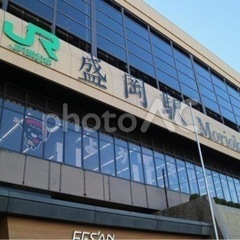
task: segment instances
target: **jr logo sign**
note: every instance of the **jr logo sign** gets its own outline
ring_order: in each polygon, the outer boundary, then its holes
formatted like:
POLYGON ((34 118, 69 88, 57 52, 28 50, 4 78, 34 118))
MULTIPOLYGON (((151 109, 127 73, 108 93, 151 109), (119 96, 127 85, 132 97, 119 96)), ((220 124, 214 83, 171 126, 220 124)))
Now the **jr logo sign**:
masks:
POLYGON ((27 29, 27 33, 25 38, 17 35, 14 32, 14 28, 13 23, 9 22, 10 21, 5 21, 4 24, 4 33, 17 44, 9 46, 11 50, 24 55, 27 57, 32 59, 39 63, 47 65, 51 65, 51 60, 53 60, 57 61, 59 59, 56 55, 56 51, 59 49, 60 45, 59 39, 54 35, 35 25, 31 23, 28 24, 27 29), (32 47, 34 45, 35 37, 37 34, 39 37, 39 41, 40 41, 48 56, 46 57, 28 48, 28 47, 32 47))

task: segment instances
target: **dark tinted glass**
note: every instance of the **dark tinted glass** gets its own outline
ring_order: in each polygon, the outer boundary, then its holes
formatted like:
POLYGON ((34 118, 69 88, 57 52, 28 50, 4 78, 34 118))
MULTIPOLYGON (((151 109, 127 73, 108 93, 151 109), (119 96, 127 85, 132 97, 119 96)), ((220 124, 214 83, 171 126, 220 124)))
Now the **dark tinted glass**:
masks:
POLYGON ((53 0, 49 1, 49 3, 45 1, 45 2, 38 0, 25 1, 21 0, 12 0, 11 2, 17 3, 17 4, 26 9, 33 12, 37 15, 38 15, 50 21, 51 23, 53 20, 53 0))

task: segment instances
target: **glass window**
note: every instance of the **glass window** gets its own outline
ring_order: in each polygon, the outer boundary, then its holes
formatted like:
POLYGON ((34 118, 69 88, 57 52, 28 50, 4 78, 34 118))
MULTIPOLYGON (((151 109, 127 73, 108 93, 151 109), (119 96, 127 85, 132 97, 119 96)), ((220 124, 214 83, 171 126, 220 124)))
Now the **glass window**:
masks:
POLYGON ((94 171, 99 171, 99 150, 98 145, 99 147, 98 140, 95 134, 91 135, 92 134, 84 134, 83 137, 83 165, 84 169, 86 169, 94 171))
POLYGON ((176 61, 176 65, 179 72, 180 71, 186 75, 193 79, 195 79, 195 77, 192 69, 186 66, 180 62, 178 61, 176 61))
POLYGON ((211 197, 215 197, 216 195, 214 187, 214 184, 211 171, 207 169, 206 168, 207 182, 208 186, 211 197))
POLYGON ((187 77, 184 73, 183 75, 180 71, 178 74, 180 82, 181 82, 188 86, 189 87, 190 87, 195 90, 198 91, 197 85, 195 81, 196 80, 192 80, 194 79, 187 77))
POLYGON ((131 167, 131 172, 132 180, 139 182, 144 182, 143 169, 142 163, 142 159, 140 151, 140 147, 138 145, 130 143, 129 146, 129 152, 131 167))
POLYGON ((223 90, 224 90, 225 93, 226 91, 226 85, 224 81, 220 78, 213 74, 211 74, 213 84, 216 86, 217 86, 223 90))
POLYGON ((229 94, 235 98, 239 100, 238 101, 240 100, 239 92, 237 91, 238 90, 233 88, 227 84, 227 89, 229 94))
POLYGON ((50 3, 47 4, 43 2, 40 0, 22 1, 24 0, 12 0, 12 2, 16 3, 23 7, 23 8, 28 9, 28 10, 33 12, 38 15, 50 21, 51 23, 53 20, 53 8, 48 5, 54 5, 53 4, 52 0, 48 2, 50 3))
POLYGON ((6 109, 4 109, 2 115, 1 127, 0 138, 0 146, 7 149, 20 152, 21 148, 21 143, 23 128, 24 117, 23 114, 10 110, 6 109))
POLYGON ((198 181, 198 182, 200 193, 201 196, 206 194, 207 193, 206 190, 205 182, 202 169, 200 166, 196 166, 195 169, 196 169, 196 173, 198 181))
POLYGON ((227 179, 229 187, 231 198, 234 203, 238 203, 238 199, 237 196, 234 182, 232 177, 228 176, 227 175, 227 179))
POLYGON ((177 80, 169 75, 161 71, 160 72, 157 68, 157 76, 159 81, 172 88, 180 92, 180 88, 178 80, 177 80))
POLYGON ((101 133, 100 134, 100 162, 101 172, 106 174, 114 176, 115 174, 115 167, 114 154, 114 150, 113 139, 111 136, 101 133))
POLYGON ((202 95, 203 95, 207 97, 215 102, 217 102, 217 99, 215 93, 211 91, 207 88, 201 85, 200 84, 200 88, 202 95))
POLYGON ((116 43, 116 44, 122 46, 120 47, 125 47, 125 42, 123 36, 116 32, 116 31, 109 28, 105 26, 100 23, 97 22, 97 33, 102 36, 116 43))
POLYGON ((193 164, 192 163, 188 163, 188 161, 186 164, 188 177, 189 181, 190 190, 191 194, 198 193, 199 195, 199 192, 197 180, 195 169, 193 164))
POLYGON ((223 190, 224 195, 224 199, 227 201, 231 201, 231 199, 228 185, 227 180, 225 175, 221 174, 220 173, 220 178, 223 190))
POLYGON ((73 166, 82 167, 82 139, 81 128, 80 126, 76 126, 74 123, 68 122, 68 128, 65 134, 64 149, 64 159, 65 159, 64 163, 68 164, 73 166), (76 127, 80 128, 78 132, 76 127))
POLYGON ((219 175, 220 174, 214 171, 212 171, 213 178, 215 190, 216 192, 216 196, 221 199, 223 199, 224 198, 223 193, 222 187, 219 175))
POLYGON ((22 151, 23 153, 38 157, 43 157, 43 148, 44 142, 48 141, 49 133, 44 122, 44 113, 34 108, 28 107, 26 110, 26 115, 23 124, 23 142, 22 151))
POLYGON ((240 202, 240 183, 239 179, 234 178, 234 182, 235 186, 238 199, 238 202, 240 202))
POLYGON ((230 111, 232 111, 232 106, 230 102, 225 100, 222 98, 218 96, 217 97, 217 98, 219 105, 224 106, 226 108, 230 111))
POLYGON ((115 17, 112 15, 111 16, 108 12, 108 15, 106 15, 100 11, 97 10, 96 16, 97 20, 97 23, 100 23, 113 30, 119 34, 120 35, 124 35, 124 32, 122 23, 120 23, 116 21, 111 17, 115 17))
POLYGON ((219 105, 215 102, 204 96, 203 97, 202 96, 203 102, 205 106, 206 107, 210 109, 219 114, 220 114, 219 105))
POLYGON ((61 126, 55 124, 57 124, 59 120, 52 117, 47 119, 46 120, 46 128, 47 126, 49 136, 48 137, 45 143, 44 154, 44 158, 54 161, 61 162, 63 161, 63 130, 61 126))
MULTIPOLYGON (((149 52, 151 52, 151 48, 150 43, 149 41, 143 38, 139 35, 138 36, 137 32, 132 32, 131 30, 127 29, 126 28, 126 32, 127 40, 128 38, 130 43, 132 42, 137 45, 144 49, 145 50, 149 52)), ((128 46, 130 51, 132 50, 131 47, 132 46, 128 46)))
POLYGON ((222 116, 229 120, 233 122, 237 122, 236 121, 234 114, 223 107, 221 105, 220 108, 222 116))
POLYGON ((85 40, 90 42, 91 40, 91 34, 90 30, 74 20, 63 14, 59 13, 57 13, 57 19, 56 21, 58 26, 62 27, 62 28, 76 36, 77 36, 85 40))
POLYGON ((155 60, 156 62, 160 60, 162 60, 173 67, 175 67, 175 63, 173 57, 161 50, 154 46, 153 47, 153 52, 155 56, 155 60))
POLYGON ((211 81, 211 79, 209 71, 207 69, 196 63, 195 64, 195 69, 197 73, 198 73, 206 79, 209 79, 207 80, 211 81))
POLYGON ((175 78, 177 78, 177 74, 176 69, 163 61, 159 59, 156 59, 156 67, 162 71, 166 73, 175 78))
POLYGON ((144 60, 143 60, 139 58, 135 55, 131 53, 129 53, 129 61, 130 65, 144 72, 149 75, 154 77, 155 75, 154 69, 153 65, 150 64, 144 60))
POLYGON ((152 44, 158 48, 162 49, 162 50, 170 55, 173 55, 171 45, 159 38, 155 35, 151 33, 151 38, 152 44))
POLYGON ((174 56, 175 58, 182 63, 190 68, 192 68, 192 63, 190 58, 184 54, 182 53, 174 47, 173 46, 174 56))
POLYGON ((134 54, 138 57, 144 60, 148 63, 151 64, 153 64, 153 59, 152 54, 145 50, 145 49, 129 40, 127 42, 128 47, 128 51, 134 54))
POLYGON ((210 81, 198 74, 196 75, 198 80, 198 81, 200 84, 200 85, 204 86, 204 87, 209 89, 210 90, 214 92, 214 88, 212 83, 210 82, 212 81, 210 81))
POLYGON ((97 44, 99 48, 105 51, 110 53, 115 56, 116 56, 120 59, 124 61, 126 61, 126 53, 125 49, 124 49, 118 45, 117 45, 113 42, 97 34, 97 44))
POLYGON ((145 183, 148 184, 156 186, 157 185, 156 180, 155 166, 154 163, 153 154, 152 150, 142 147, 142 153, 143 163, 145 179, 145 183))
POLYGON ((117 176, 122 178, 129 179, 130 179, 130 174, 128 150, 127 142, 117 138, 115 138, 115 144, 116 160, 117 176))
POLYGON ((166 155, 166 160, 167 172, 169 184, 170 189, 172 190, 179 191, 179 185, 177 173, 176 167, 175 160, 174 158, 168 155, 166 155))
POLYGON ((183 94, 190 98, 196 100, 194 101, 200 102, 200 100, 199 93, 191 88, 185 85, 186 84, 181 84, 181 87, 183 94))
POLYGON ((23 104, 13 99, 8 99, 4 100, 4 107, 12 110, 17 112, 24 113, 25 108, 24 108, 23 104))
POLYGON ((216 86, 215 87, 215 91, 217 95, 227 100, 228 101, 229 101, 229 97, 227 93, 227 92, 216 86))
POLYGON ((155 161, 156 170, 158 186, 161 187, 165 187, 164 184, 164 179, 165 177, 165 183, 167 188, 168 188, 167 173, 166 169, 166 165, 165 161, 164 154, 156 151, 154 151, 154 155, 155 161), (164 178, 163 179, 163 175, 164 173, 164 178))
POLYGON ((187 174, 185 163, 184 161, 177 159, 176 162, 177 164, 178 178, 179 176, 180 191, 186 193, 190 193, 187 174))
POLYGON ((125 16, 125 24, 126 28, 127 28, 133 31, 134 32, 138 33, 138 35, 143 37, 144 38, 148 41, 149 41, 149 37, 148 30, 137 23, 131 19, 125 16))
POLYGON ((102 0, 97 0, 96 3, 97 9, 101 10, 103 12, 107 15, 111 17, 112 19, 113 17, 115 21, 117 21, 122 24, 122 16, 121 12, 109 5, 105 2, 102 0))

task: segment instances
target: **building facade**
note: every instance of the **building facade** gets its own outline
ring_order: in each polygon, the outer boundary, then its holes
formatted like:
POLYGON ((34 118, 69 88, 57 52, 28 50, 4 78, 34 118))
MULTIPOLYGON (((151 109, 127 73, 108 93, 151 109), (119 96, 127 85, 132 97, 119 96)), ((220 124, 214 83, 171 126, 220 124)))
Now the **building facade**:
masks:
MULTIPOLYGON (((207 178, 211 196, 220 198, 240 204, 240 174, 238 169, 240 153, 240 75, 198 43, 140 0, 70 0, 34 0, 30 1, 12 0, 0 1, 0 25, 1 29, 0 48, 1 81, 0 124, 0 186, 2 203, 2 235, 6 238, 19 236, 26 238, 26 231, 20 231, 22 222, 18 215, 36 219, 36 225, 46 225, 43 219, 54 220, 44 231, 51 236, 78 239, 83 238, 83 231, 93 235, 105 227, 127 228, 127 233, 120 233, 118 228, 114 237, 122 239, 137 229, 152 231, 152 238, 177 237, 181 238, 204 237, 208 235, 209 226, 201 222, 190 222, 183 220, 157 218, 153 213, 188 201, 191 194, 206 195, 206 190, 195 138, 193 124, 197 126, 207 173, 207 178), (76 231, 73 235, 57 235, 56 231, 50 234, 51 225, 64 230, 59 220, 87 225, 81 233, 77 233, 77 226, 67 228, 76 231), (189 102, 193 102, 194 124, 192 121, 189 102), (170 221, 173 227, 164 227, 165 221, 170 221), (52 212, 50 206, 54 206, 57 212, 52 212), (78 209, 79 215, 73 213, 73 209, 78 209), (29 204, 29 211, 24 208, 25 204, 29 204), (57 214, 60 210, 65 213, 61 216, 57 214), (86 224, 95 224, 92 229, 86 224), (146 226, 140 221, 149 222, 146 226), (68 212, 62 211, 68 206, 68 212), (128 224, 122 224, 123 218, 128 224), (74 217, 70 217, 70 211, 74 217)), ((113 239, 112 235, 106 229, 102 239, 113 239)), ((35 236, 33 230, 31 236, 35 236)))

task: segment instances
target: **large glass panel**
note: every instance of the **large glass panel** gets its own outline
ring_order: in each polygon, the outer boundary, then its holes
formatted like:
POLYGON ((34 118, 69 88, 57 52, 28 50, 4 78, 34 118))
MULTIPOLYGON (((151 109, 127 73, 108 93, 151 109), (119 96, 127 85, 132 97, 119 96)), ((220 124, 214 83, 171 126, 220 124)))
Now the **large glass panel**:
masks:
POLYGON ((222 187, 220 179, 219 173, 218 173, 214 171, 212 171, 213 178, 215 190, 216 192, 216 196, 221 199, 223 199, 224 198, 223 193, 222 187))
MULTIPOLYGON (((128 40, 129 38, 129 41, 134 42, 134 44, 138 45, 139 46, 145 50, 149 52, 151 52, 151 47, 149 41, 145 39, 141 36, 136 33, 131 31, 132 30, 126 29, 126 35, 128 40)), ((130 51, 132 50, 131 46, 128 45, 129 52, 130 51)))
POLYGON ((23 114, 10 110, 6 109, 3 109, 1 125, 0 140, 0 147, 15 151, 20 152, 21 148, 23 127, 24 118, 23 114))
POLYGON ((156 186, 157 185, 156 180, 155 166, 154 163, 153 154, 152 150, 142 147, 142 153, 143 163, 145 179, 145 183, 148 184, 156 186))
POLYGON ((68 122, 68 127, 67 132, 65 132, 64 151, 64 163, 68 164, 73 166, 82 167, 82 139, 81 128, 73 123, 68 122), (76 127, 79 127, 79 131, 76 131, 76 127))
POLYGON ((177 74, 176 69, 163 61, 159 59, 155 59, 157 60, 156 63, 156 67, 162 71, 177 79, 177 74))
POLYGON ((134 32, 138 33, 138 35, 143 37, 144 38, 148 41, 149 41, 149 37, 148 30, 140 25, 140 24, 137 23, 131 19, 125 16, 125 25, 126 27, 134 32))
POLYGON ((200 100, 199 93, 191 88, 182 83, 181 86, 182 91, 184 95, 190 98, 196 100, 194 101, 200 102, 200 100))
POLYGON ((160 49, 154 46, 152 46, 154 55, 155 55, 155 61, 157 61, 161 59, 162 60, 172 66, 175 67, 175 63, 173 57, 170 55, 166 53, 160 49))
POLYGON ((130 163, 131 165, 131 174, 132 180, 140 182, 142 182, 143 184, 144 180, 143 172, 142 157, 140 151, 140 146, 139 146, 135 144, 130 143, 129 146, 130 163))
POLYGON ((99 171, 99 150, 98 137, 98 133, 96 132, 92 133, 90 132, 84 131, 83 140, 83 165, 84 169, 86 169, 94 171, 99 171))
POLYGON ((52 117, 46 119, 46 123, 45 124, 48 130, 48 137, 45 143, 44 154, 44 158, 55 161, 60 162, 64 161, 63 160, 63 130, 61 126, 57 124, 59 120, 53 117, 52 117))
POLYGON ((196 171, 197 178, 199 187, 200 193, 201 196, 206 194, 207 192, 206 193, 206 188, 204 179, 203 172, 201 167, 196 165, 195 167, 196 171))
POLYGON ((231 199, 234 203, 238 203, 238 200, 237 196, 234 182, 232 177, 228 176, 227 175, 227 179, 229 187, 231 198, 231 199))
POLYGON ((226 201, 231 201, 231 195, 230 197, 229 187, 227 182, 226 175, 222 174, 220 174, 220 178, 222 185, 223 188, 224 198, 226 201))
POLYGON ((127 142, 117 138, 115 138, 115 144, 116 160, 117 176, 122 178, 129 179, 130 179, 130 174, 128 150, 127 142))
POLYGON ((129 52, 133 53, 134 54, 138 57, 144 60, 150 64, 153 64, 153 61, 152 54, 150 53, 140 46, 129 40, 127 42, 129 52))
POLYGON ((166 168, 166 164, 164 156, 164 154, 156 151, 154 151, 154 155, 155 161, 156 170, 158 186, 161 187, 167 187, 168 189, 167 173, 166 168), (166 186, 164 186, 164 179, 165 177, 165 182, 166 186), (164 174, 164 178, 163 176, 164 174))
POLYGON ((234 182, 236 190, 238 201, 240 204, 240 183, 239 179, 234 178, 234 182))
POLYGON ((154 45, 158 48, 162 49, 162 50, 170 55, 173 55, 171 45, 166 42, 155 35, 151 33, 151 40, 153 44, 154 45))
POLYGON ((46 128, 44 121, 43 122, 45 114, 39 110, 35 108, 29 107, 27 107, 26 112, 26 114, 23 125, 23 141, 22 152, 31 155, 38 157, 43 157, 43 148, 44 142, 48 141, 49 134, 48 130, 46 128))
POLYGON ((190 193, 189 186, 189 184, 187 174, 185 162, 181 160, 177 159, 176 162, 177 164, 178 178, 179 176, 180 191, 186 193, 190 193))
POLYGON ((178 91, 180 91, 180 88, 178 80, 177 80, 169 75, 157 69, 157 77, 159 81, 172 88, 178 91))
POLYGON ((178 61, 176 61, 176 65, 179 72, 181 71, 183 73, 193 79, 195 79, 195 77, 192 69, 186 66, 180 62, 178 61))
POLYGON ((220 114, 220 112, 219 105, 215 102, 204 96, 202 97, 204 105, 208 108, 219 114, 220 114))
POLYGON ((209 71, 207 69, 196 63, 195 62, 195 66, 194 64, 196 72, 200 74, 202 76, 210 81, 211 81, 211 79, 209 71))
POLYGON ((149 75, 154 77, 155 75, 154 69, 153 65, 152 65, 147 62, 145 62, 149 59, 146 59, 146 61, 142 59, 138 58, 135 54, 129 53, 129 61, 130 65, 148 74, 149 75))
POLYGON ((40 16, 50 21, 51 23, 53 20, 53 0, 51 0, 46 3, 46 2, 47 1, 43 2, 40 0, 22 1, 24 0, 10 0, 13 2, 18 4, 24 8, 29 10, 33 12, 39 16, 40 16))
POLYGON ((124 48, 125 46, 125 42, 124 37, 114 30, 111 29, 105 26, 100 23, 97 22, 97 33, 102 36, 110 40, 116 44, 119 45, 124 48))
POLYGON ((116 56, 120 59, 124 61, 126 61, 126 53, 125 49, 124 49, 118 45, 117 45, 113 42, 97 34, 97 44, 99 48, 108 52, 115 56, 116 56))
POLYGON ((115 174, 115 165, 114 152, 113 137, 110 136, 102 133, 100 133, 100 162, 101 172, 106 174, 114 176, 115 174))
POLYGON ((207 180, 209 192, 210 192, 211 197, 215 197, 216 195, 215 191, 214 186, 213 180, 212 173, 210 170, 206 169, 207 180))
POLYGON ((176 59, 182 63, 190 68, 192 68, 192 63, 190 58, 180 51, 178 50, 174 47, 173 46, 174 55, 175 59, 176 59))
POLYGON ((179 191, 179 184, 177 172, 176 167, 175 159, 172 157, 168 155, 166 155, 166 160, 167 172, 168 176, 169 186, 171 190, 179 191))
POLYGON ((61 27, 67 31, 85 40, 90 42, 91 40, 91 33, 89 29, 76 22, 75 20, 69 19, 69 17, 63 14, 59 13, 57 13, 57 25, 61 27))
POLYGON ((122 16, 121 12, 109 5, 107 3, 102 0, 96 0, 96 5, 98 10, 103 12, 107 15, 112 18, 116 21, 120 23, 122 26, 122 16))
POLYGON ((198 193, 199 195, 199 190, 197 180, 196 173, 194 165, 195 164, 189 163, 188 162, 186 163, 188 176, 190 189, 191 194, 198 193))

